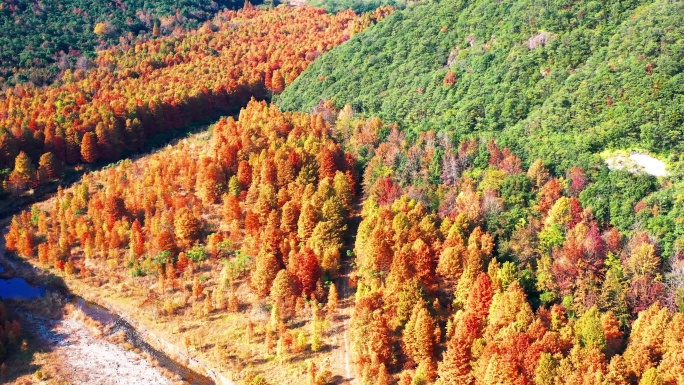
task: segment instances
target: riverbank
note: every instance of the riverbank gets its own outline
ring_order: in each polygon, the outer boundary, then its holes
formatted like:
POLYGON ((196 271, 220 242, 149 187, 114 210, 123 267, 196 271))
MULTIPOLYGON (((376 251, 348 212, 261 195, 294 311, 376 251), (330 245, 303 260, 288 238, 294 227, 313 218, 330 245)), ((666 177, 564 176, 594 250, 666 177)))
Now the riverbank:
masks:
MULTIPOLYGON (((25 363, 25 368, 17 367, 14 374, 10 368, 9 376, 16 377, 7 384, 53 384, 69 383, 87 385, 110 385, 126 384, 153 385, 172 385, 185 383, 180 377, 164 369, 148 354, 138 351, 132 346, 114 335, 109 338, 104 338, 101 327, 72 306, 64 310, 62 315, 56 318, 39 315, 29 307, 21 307, 14 309, 25 328, 25 333, 29 335, 28 349, 33 349, 31 362, 25 363)), ((15 365, 22 362, 14 361, 15 365)))
MULTIPOLYGON (((268 380, 268 384, 303 383, 307 382, 309 361, 314 359, 317 370, 328 379, 326 383, 347 384, 354 383, 350 366, 349 346, 346 336, 353 306, 345 275, 338 279, 342 297, 339 316, 325 326, 326 332, 323 336, 322 347, 315 354, 306 347, 304 351, 280 350, 274 341, 269 342, 265 331, 270 319, 268 309, 247 294, 248 290, 244 282, 239 286, 240 312, 215 311, 199 316, 194 312, 178 313, 172 316, 163 313, 163 303, 158 292, 158 288, 143 277, 113 276, 104 281, 96 277, 80 277, 67 275, 52 268, 49 274, 63 281, 68 290, 90 302, 100 305, 119 317, 120 321, 131 325, 138 335, 157 350, 190 369, 210 378, 217 384, 241 383, 250 376, 257 374, 268 380), (249 331, 249 324, 253 324, 253 330, 249 331)), ((310 311, 307 305, 289 324, 290 335, 309 334, 311 326, 310 311)), ((207 272, 207 276, 219 276, 220 263, 209 260, 195 267, 207 272)), ((42 271, 37 261, 29 260, 27 264, 35 271, 42 271)), ((179 278, 177 286, 186 289, 190 283, 179 278)))
MULTIPOLYGON (((114 301, 108 300, 96 294, 96 291, 88 290, 73 282, 70 284, 78 287, 77 292, 81 293, 81 297, 90 302, 97 304, 111 313, 119 317, 118 324, 124 323, 130 325, 129 329, 134 330, 135 333, 154 349, 162 352, 171 359, 177 362, 203 377, 206 377, 215 383, 221 385, 234 385, 233 381, 229 379, 223 374, 218 371, 202 360, 190 355, 187 349, 173 343, 169 339, 159 335, 151 330, 145 323, 143 323, 128 315, 136 313, 135 309, 127 308, 114 301)), ((206 383, 207 379, 190 378, 188 382, 193 383, 206 383)))
POLYGON ((38 298, 7 300, 6 304, 13 318, 19 320, 23 328, 21 348, 12 354, 5 364, 7 368, 1 383, 6 384, 52 384, 75 383, 87 385, 130 384, 148 385, 197 384, 214 384, 212 380, 181 365, 148 344, 142 333, 137 333, 129 323, 117 321, 121 318, 72 295, 62 279, 24 262, 4 255, 4 238, 0 236, 0 279, 20 280, 27 285, 39 287, 46 294, 38 298))

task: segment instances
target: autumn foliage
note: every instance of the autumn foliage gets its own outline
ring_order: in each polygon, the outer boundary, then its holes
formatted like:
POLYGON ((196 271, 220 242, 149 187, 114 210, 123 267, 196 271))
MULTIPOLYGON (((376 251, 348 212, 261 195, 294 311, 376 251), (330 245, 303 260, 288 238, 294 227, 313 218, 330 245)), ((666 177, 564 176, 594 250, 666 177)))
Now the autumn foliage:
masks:
POLYGON ((117 47, 101 52, 96 59, 97 67, 87 72, 83 70, 67 71, 60 84, 43 89, 23 84, 6 90, 0 98, 0 169, 16 169, 8 178, 13 188, 23 191, 30 183, 40 181, 28 163, 36 164, 43 154, 52 153, 55 163, 72 165, 81 162, 116 161, 125 153, 139 150, 149 138, 160 132, 179 129, 212 116, 233 112, 247 103, 251 97, 265 98, 269 90, 278 93, 291 82, 319 55, 348 39, 357 16, 351 11, 330 15, 321 10, 307 7, 296 8, 280 7, 266 12, 248 7, 239 11, 223 11, 202 28, 175 36, 156 39, 138 45, 117 47))
MULTIPOLYGON (((96 282, 134 277, 166 302, 148 305, 165 317, 260 313, 245 331, 250 344, 258 321, 263 355, 325 354, 326 327, 337 322, 340 303, 337 282, 342 267, 352 266, 356 285, 349 331, 350 352, 360 383, 515 384, 680 384, 683 378, 682 353, 684 330, 677 274, 683 263, 676 254, 667 264, 658 239, 638 228, 625 232, 595 218, 592 205, 583 205, 581 192, 593 186, 583 170, 574 167, 567 176, 554 176, 540 160, 526 167, 512 151, 494 141, 458 140, 428 131, 408 140, 396 127, 321 103, 312 113, 284 113, 265 102, 250 101, 237 118, 222 118, 211 130, 135 162, 126 161, 84 177, 83 182, 59 193, 51 205, 33 208, 14 217, 6 237, 8 251, 46 266, 96 282), (306 332, 291 333, 296 319, 306 319, 306 332), (362 218, 350 245, 353 215, 362 218), (249 313, 243 310, 246 300, 253 304, 249 313), (361 179, 359 165, 366 165, 361 179)), ((35 172, 24 158, 16 175, 35 172)), ((309 376, 317 380, 316 366, 310 366, 309 376)))

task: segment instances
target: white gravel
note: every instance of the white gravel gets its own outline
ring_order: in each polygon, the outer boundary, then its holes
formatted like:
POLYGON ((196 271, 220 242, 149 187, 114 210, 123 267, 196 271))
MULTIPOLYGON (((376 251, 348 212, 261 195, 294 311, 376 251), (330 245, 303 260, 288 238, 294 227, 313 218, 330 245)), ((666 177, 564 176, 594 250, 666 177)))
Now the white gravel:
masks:
POLYGON ((172 385, 171 381, 162 375, 160 370, 134 352, 125 349, 119 345, 94 336, 83 322, 72 315, 67 315, 64 319, 58 322, 52 327, 37 320, 37 329, 43 339, 52 345, 54 354, 61 356, 65 366, 63 371, 68 375, 70 383, 88 385, 126 385, 130 384, 141 385, 172 385))
POLYGON ((647 154, 636 152, 632 152, 628 157, 623 155, 616 155, 609 158, 605 161, 607 165, 610 169, 626 169, 631 172, 643 172, 658 177, 663 177, 668 175, 665 163, 647 154))

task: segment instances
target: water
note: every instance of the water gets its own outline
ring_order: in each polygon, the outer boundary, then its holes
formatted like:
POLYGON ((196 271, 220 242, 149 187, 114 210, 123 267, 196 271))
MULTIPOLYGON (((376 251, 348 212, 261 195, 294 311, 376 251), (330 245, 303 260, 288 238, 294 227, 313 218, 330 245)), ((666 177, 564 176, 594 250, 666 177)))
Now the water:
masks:
POLYGON ((7 299, 34 299, 43 296, 46 292, 45 288, 38 286, 31 286, 22 278, 15 277, 7 279, 7 278, 0 279, 0 298, 7 299))
MULTIPOLYGON (((77 296, 67 296, 73 298, 75 305, 79 308, 88 316, 109 328, 109 333, 123 332, 127 341, 137 348, 146 352, 156 359, 161 366, 176 374, 187 383, 194 385, 213 385, 214 381, 208 377, 200 374, 176 362, 168 356, 150 346, 132 325, 108 310, 93 303, 89 303, 77 296)), ((44 286, 32 286, 25 279, 18 277, 0 278, 0 299, 20 299, 29 300, 38 298, 48 293, 44 286)), ((0 273, 6 271, 0 263, 0 273)))

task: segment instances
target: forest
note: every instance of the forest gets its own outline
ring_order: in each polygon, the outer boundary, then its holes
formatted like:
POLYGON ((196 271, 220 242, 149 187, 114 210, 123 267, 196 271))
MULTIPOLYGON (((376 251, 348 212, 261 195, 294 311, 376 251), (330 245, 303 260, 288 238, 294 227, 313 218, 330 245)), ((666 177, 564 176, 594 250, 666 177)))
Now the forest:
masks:
POLYGON ((318 7, 324 9, 329 12, 338 12, 350 9, 358 13, 365 12, 369 12, 384 6, 390 6, 396 9, 403 9, 408 5, 412 4, 412 1, 400 0, 307 0, 306 4, 314 7, 318 7))
MULTIPOLYGON (((284 6, 221 11, 196 29, 100 50, 90 70, 66 70, 61 82, 41 88, 28 84, 12 86, 0 99, 0 168, 5 168, 4 194, 10 197, 63 177, 65 168, 86 168, 81 180, 12 217, 5 236, 7 253, 64 280, 71 291, 129 316, 229 379, 247 385, 358 383, 364 385, 676 385, 684 383, 684 202, 681 158, 684 3, 678 1, 573 2, 429 0, 395 7, 364 3, 372 11, 356 15, 358 5, 325 1, 324 8, 284 6), (609 167, 604 160, 616 151, 637 151, 666 160, 667 175, 655 176, 638 169, 609 167), (160 134, 214 119, 211 125, 147 155, 130 158, 160 134)), ((11 352, 20 349, 23 326, 9 318, 0 306, 0 346, 11 352)))
POLYGON ((118 44, 128 44, 147 38, 178 32, 185 29, 197 28, 221 9, 242 7, 243 3, 226 0, 203 2, 188 0, 172 0, 149 2, 138 0, 98 1, 68 0, 49 1, 3 0, 0 4, 0 79, 0 85, 7 84, 11 85, 30 82, 38 86, 51 83, 62 75, 66 69, 88 69, 97 50, 118 44))
POLYGON ((89 71, 66 71, 63 84, 45 89, 22 85, 7 89, 0 99, 0 169, 3 173, 3 189, 9 193, 20 193, 47 181, 59 179, 65 166, 112 162, 137 151, 151 138, 160 132, 173 131, 218 115, 234 113, 252 97, 263 99, 280 92, 317 57, 391 11, 387 7, 361 18, 351 12, 329 15, 313 8, 294 9, 281 7, 273 11, 261 11, 250 7, 240 11, 225 11, 198 30, 175 37, 161 38, 133 46, 120 46, 100 53, 96 59, 97 69, 89 71))
POLYGON ((399 124, 413 138, 420 132, 445 130, 455 136, 495 138, 519 154, 527 166, 538 157, 558 172, 564 172, 576 163, 585 167, 595 162, 597 153, 609 148, 638 148, 654 152, 674 162, 680 159, 682 130, 682 42, 684 11, 681 2, 657 1, 580 2, 552 1, 540 7, 536 1, 515 1, 503 2, 424 1, 399 12, 317 61, 278 98, 278 105, 286 110, 307 110, 322 100, 332 100, 338 108, 350 103, 354 109, 399 124))
MULTIPOLYGON (((663 242, 633 223, 642 211, 657 211, 644 198, 659 187, 654 179, 624 172, 600 173, 596 180, 576 165, 563 175, 555 175, 538 159, 525 171, 520 158, 494 141, 457 140, 429 131, 411 142, 394 126, 356 115, 349 106, 338 112, 330 104, 318 106, 314 115, 281 113, 276 107, 253 101, 240 113, 239 120, 223 119, 197 143, 188 141, 139 162, 129 162, 89 175, 82 183, 60 193, 51 206, 39 205, 15 218, 6 237, 7 249, 95 288, 122 287, 125 295, 145 301, 144 310, 185 323, 196 317, 268 308, 271 315, 240 321, 224 317, 230 327, 244 332, 238 341, 219 339, 210 355, 220 358, 258 347, 260 353, 281 359, 319 351, 329 339, 339 296, 335 281, 346 256, 353 255, 355 298, 351 327, 352 353, 363 383, 423 383, 457 384, 480 383, 580 384, 587 375, 599 383, 677 384, 682 378, 684 335, 684 264, 679 253, 664 254, 663 242), (602 184, 633 184, 631 199, 602 218, 593 212, 602 184), (358 203, 363 206, 353 251, 345 252, 344 233, 358 203)), ((201 352, 210 337, 193 335, 190 342, 201 352)))

